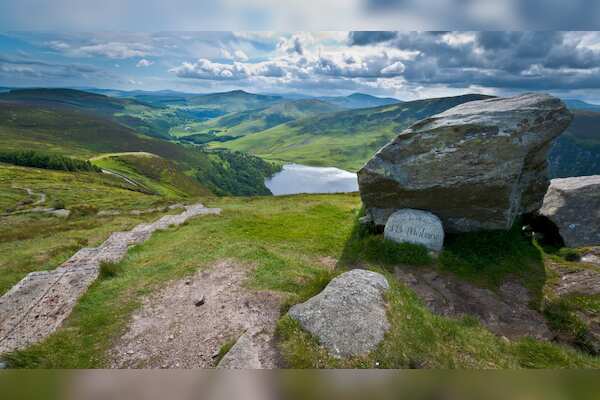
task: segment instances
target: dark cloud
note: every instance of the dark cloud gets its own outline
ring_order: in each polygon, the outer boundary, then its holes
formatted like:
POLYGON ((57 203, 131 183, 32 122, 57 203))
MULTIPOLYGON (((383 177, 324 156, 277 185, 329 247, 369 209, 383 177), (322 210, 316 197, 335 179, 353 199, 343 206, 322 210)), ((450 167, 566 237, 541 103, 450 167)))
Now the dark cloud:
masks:
POLYGON ((349 45, 363 45, 374 44, 384 42, 392 39, 396 36, 396 32, 390 31, 353 31, 349 33, 349 45))

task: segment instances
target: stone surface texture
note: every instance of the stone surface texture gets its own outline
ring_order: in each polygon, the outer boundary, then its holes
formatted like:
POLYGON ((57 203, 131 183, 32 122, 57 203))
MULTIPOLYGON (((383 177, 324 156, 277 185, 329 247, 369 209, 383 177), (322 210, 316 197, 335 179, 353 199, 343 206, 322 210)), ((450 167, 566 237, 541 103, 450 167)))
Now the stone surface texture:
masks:
POLYGON ((141 224, 126 232, 115 232, 97 248, 83 248, 55 270, 30 273, 0 298, 0 354, 24 348, 45 338, 55 331, 70 314, 77 301, 97 277, 102 262, 118 262, 126 255, 129 246, 141 243, 148 239, 154 231, 167 228, 172 225, 180 225, 190 218, 199 215, 220 213, 220 209, 205 208, 201 203, 185 207, 185 212, 175 215, 166 215, 152 223, 141 224))
POLYGON ((442 250, 444 239, 444 232, 441 220, 432 213, 420 210, 407 209, 403 209, 395 212, 389 217, 385 225, 384 234, 384 238, 400 243, 410 243, 422 245, 430 250, 438 252, 442 250))
POLYGON ((558 227, 560 236, 568 247, 582 247, 600 245, 600 175, 553 179, 544 198, 540 213, 551 220, 558 227))
POLYGON ((427 210, 441 218, 446 232, 462 232, 492 229, 509 229, 519 215, 539 210, 548 185, 546 157, 553 140, 567 128, 573 116, 558 98, 543 94, 526 94, 510 98, 496 98, 466 103, 420 121, 401 133, 391 142, 379 150, 358 173, 360 193, 368 215, 375 224, 382 226, 394 211, 404 208, 427 210))
POLYGON ((389 328, 386 312, 384 293, 389 289, 389 285, 385 277, 381 274, 365 270, 356 269, 340 275, 332 280, 323 291, 304 303, 295 305, 289 310, 289 315, 300 323, 301 327, 316 337, 323 346, 333 355, 339 357, 349 357, 369 353, 382 341, 386 332, 389 328))

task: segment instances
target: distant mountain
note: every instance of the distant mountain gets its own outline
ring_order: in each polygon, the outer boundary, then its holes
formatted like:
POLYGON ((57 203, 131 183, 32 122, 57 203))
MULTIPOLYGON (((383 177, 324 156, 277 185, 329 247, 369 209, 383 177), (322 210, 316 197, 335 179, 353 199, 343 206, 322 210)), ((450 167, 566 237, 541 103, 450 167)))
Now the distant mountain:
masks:
MULTIPOLYGON (((173 127, 198 118, 195 111, 176 108, 170 108, 158 103, 152 104, 133 97, 114 97, 103 94, 89 92, 73 89, 49 88, 38 88, 36 89, 15 89, 5 93, 0 93, 0 101, 4 101, 32 106, 39 106, 55 108, 63 108, 80 111, 99 116, 111 117, 112 119, 137 131, 147 136, 169 138, 169 131, 173 127)), ((211 118, 216 116, 209 112, 211 118)))
POLYGON ((217 109, 227 113, 244 111, 254 109, 263 108, 285 100, 280 96, 263 95, 250 93, 240 90, 235 90, 234 91, 206 94, 189 96, 187 99, 189 105, 207 107, 205 108, 217 109))
POLYGON ((600 112, 571 109, 574 116, 574 120, 564 133, 556 140, 550 152, 549 157, 550 174, 552 178, 559 177, 564 177, 600 174, 600 112))
POLYGON ((565 99, 563 101, 569 109, 574 110, 581 110, 600 111, 600 105, 599 105, 588 103, 584 101, 573 99, 565 99))
POLYGON ((34 88, 30 89, 13 89, 8 92, 0 93, 0 101, 17 102, 23 104, 53 107, 62 107, 75 108, 79 110, 111 115, 117 112, 124 111, 127 105, 136 104, 135 100, 129 100, 111 97, 104 95, 71 89, 51 88, 34 88))
POLYGON ((207 134, 221 137, 225 136, 230 137, 243 136, 248 134, 257 132, 294 120, 305 118, 319 114, 340 111, 341 107, 320 100, 312 99, 303 99, 300 100, 280 102, 265 108, 232 113, 203 122, 179 128, 172 131, 172 134, 178 136, 187 136, 201 134, 207 134))
POLYGON ((354 109, 374 107, 400 103, 400 100, 393 98, 383 98, 361 93, 355 93, 348 96, 332 96, 318 97, 318 99, 322 100, 346 109, 354 109))
POLYGON ((294 121, 223 143, 214 146, 244 151, 270 159, 301 163, 312 165, 335 166, 349 170, 357 170, 381 147, 414 122, 441 112, 465 102, 489 98, 490 96, 471 94, 462 96, 430 99, 400 103, 378 107, 337 112, 325 114, 294 121))

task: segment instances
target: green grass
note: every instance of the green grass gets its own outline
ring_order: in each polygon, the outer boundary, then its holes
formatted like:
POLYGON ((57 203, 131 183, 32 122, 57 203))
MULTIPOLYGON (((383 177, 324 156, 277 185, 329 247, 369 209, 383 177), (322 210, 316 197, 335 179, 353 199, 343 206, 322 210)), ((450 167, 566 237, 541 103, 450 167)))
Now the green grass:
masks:
POLYGON ((227 340, 224 344, 222 344, 215 358, 215 365, 219 365, 218 364, 225 356, 231 349, 235 344, 237 342, 238 338, 234 338, 234 339, 227 340))
POLYGON ((122 174, 135 182, 150 193, 156 194, 168 198, 177 198, 199 196, 206 196, 212 194, 209 190, 205 188, 196 180, 186 175, 184 171, 174 163, 158 156, 147 153, 128 153, 118 154, 119 153, 97 157, 92 160, 93 164, 101 168, 122 174))
MULTIPOLYGON (((220 198, 212 200, 208 205, 223 207, 222 216, 209 216, 193 219, 183 226, 156 233, 145 243, 132 249, 120 264, 121 272, 111 279, 98 280, 83 297, 62 329, 45 341, 7 357, 11 367, 67 368, 91 368, 107 366, 107 350, 123 331, 132 312, 139 307, 143 298, 172 280, 183 278, 226 258, 239 260, 243 265, 252 265, 248 286, 253 289, 267 289, 281 292, 288 300, 284 306, 283 311, 291 304, 303 301, 321 290, 333 276, 348 267, 360 265, 386 274, 392 289, 387 293, 391 329, 377 350, 367 356, 349 360, 340 360, 329 357, 313 338, 287 317, 282 317, 277 330, 281 352, 289 367, 500 368, 571 368, 600 367, 600 360, 566 346, 526 339, 512 342, 502 340, 481 326, 472 318, 454 320, 432 314, 411 290, 396 281, 379 260, 366 260, 360 252, 352 259, 343 257, 356 239, 354 224, 359 213, 360 201, 357 195, 302 195, 297 196, 250 198, 220 198), (333 257, 339 260, 339 268, 331 272, 321 262, 322 257, 333 257), (353 260, 357 265, 346 265, 346 260, 353 260)), ((464 256, 475 266, 489 248, 483 245, 478 256, 464 256)), ((460 246, 451 244, 455 253, 460 246)))
POLYGON ((26 210, 37 197, 30 198, 23 189, 14 189, 13 185, 20 188, 29 188, 38 193, 46 193, 46 203, 38 205, 42 207, 57 206, 71 210, 71 216, 66 219, 40 213, 28 213, 0 217, 0 254, 9 256, 0 257, 0 295, 30 272, 56 268, 82 247, 98 245, 113 232, 131 229, 138 224, 156 219, 158 214, 129 215, 128 212, 135 209, 142 210, 153 207, 162 206, 183 199, 167 199, 134 191, 120 179, 102 174, 93 173, 53 171, 5 165, 0 165, 0 203, 1 211, 14 210, 26 210), (119 210, 123 215, 99 217, 95 215, 98 210, 119 210))
POLYGON ((220 143, 211 143, 212 147, 248 152, 270 160, 274 160, 319 166, 334 166, 356 172, 381 147, 386 144, 404 129, 420 119, 433 115, 465 102, 485 98, 477 94, 445 98, 422 100, 371 108, 337 112, 300 119, 259 132, 246 135, 239 139, 220 143))
POLYGON ((120 274, 121 274, 123 270, 121 265, 119 263, 109 262, 102 262, 100 265, 99 275, 99 279, 109 279, 114 278, 120 274))

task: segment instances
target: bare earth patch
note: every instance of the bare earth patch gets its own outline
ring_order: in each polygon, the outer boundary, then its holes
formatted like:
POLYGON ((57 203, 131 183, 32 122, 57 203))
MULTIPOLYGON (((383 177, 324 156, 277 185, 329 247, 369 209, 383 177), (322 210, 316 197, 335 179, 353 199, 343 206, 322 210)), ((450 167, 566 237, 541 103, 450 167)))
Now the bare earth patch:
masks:
POLYGON ((530 296, 526 288, 515 282, 506 282, 500 288, 499 293, 495 293, 488 289, 477 287, 471 284, 446 275, 441 275, 434 271, 408 272, 396 267, 395 274, 398 279, 412 289, 422 300, 429 309, 436 314, 451 317, 473 316, 491 331, 497 335, 513 339, 528 336, 538 339, 551 340, 552 335, 542 315, 529 307, 530 296))
POLYGON ((226 259, 208 269, 197 272, 194 276, 174 282, 159 292, 145 299, 141 308, 134 314, 127 330, 111 351, 111 367, 116 368, 209 368, 217 366, 217 353, 224 344, 233 340, 238 341, 218 366, 228 368, 275 368, 278 364, 273 337, 276 323, 280 315, 281 295, 266 291, 254 291, 243 286, 251 267, 226 259))

